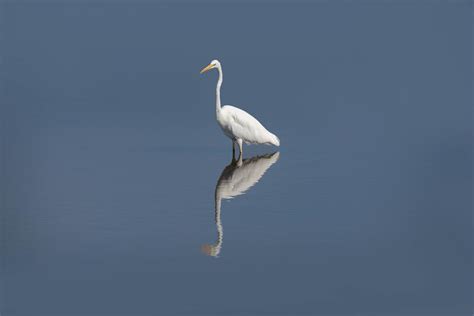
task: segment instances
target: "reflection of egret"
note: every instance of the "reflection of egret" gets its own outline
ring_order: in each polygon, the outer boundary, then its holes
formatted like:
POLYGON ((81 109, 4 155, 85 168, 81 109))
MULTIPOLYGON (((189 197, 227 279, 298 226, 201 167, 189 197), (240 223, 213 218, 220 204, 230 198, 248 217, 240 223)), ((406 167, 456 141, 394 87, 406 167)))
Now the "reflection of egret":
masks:
POLYGON ((242 157, 242 142, 254 144, 265 144, 279 146, 280 142, 278 137, 267 130, 258 120, 248 113, 236 107, 228 105, 221 107, 220 90, 223 79, 223 74, 221 65, 218 60, 214 60, 207 66, 201 70, 201 74, 216 67, 219 73, 219 77, 216 89, 216 118, 218 123, 225 135, 229 137, 232 141, 233 154, 235 155, 235 143, 238 144, 240 152, 240 157, 242 157))
POLYGON ((202 251, 207 254, 214 257, 218 257, 223 243, 223 229, 221 219, 221 199, 230 199, 236 196, 243 194, 258 182, 271 165, 275 163, 279 157, 279 152, 274 152, 276 153, 266 155, 258 156, 243 160, 239 163, 234 160, 227 166, 223 170, 217 182, 215 190, 215 219, 217 231, 217 242, 213 245, 202 245, 202 251))

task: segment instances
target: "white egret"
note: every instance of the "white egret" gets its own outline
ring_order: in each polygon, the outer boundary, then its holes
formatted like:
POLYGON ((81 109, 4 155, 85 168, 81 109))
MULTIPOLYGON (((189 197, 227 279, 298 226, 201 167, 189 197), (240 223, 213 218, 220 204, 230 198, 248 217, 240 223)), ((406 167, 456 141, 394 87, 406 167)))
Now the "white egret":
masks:
POLYGON ((225 167, 220 176, 217 182, 215 190, 215 220, 217 232, 217 240, 215 244, 211 245, 207 244, 202 246, 202 251, 209 256, 218 257, 222 247, 224 233, 221 218, 221 203, 222 199, 230 199, 243 194, 258 182, 264 174, 279 158, 279 151, 271 154, 260 156, 256 156, 249 159, 239 160, 239 162, 232 160, 231 164, 225 167))
POLYGON ((240 152, 240 160, 242 157, 242 146, 243 142, 250 144, 263 144, 279 146, 280 142, 279 138, 275 135, 267 130, 258 120, 248 113, 236 107, 229 105, 221 106, 220 91, 223 80, 223 73, 221 63, 217 60, 213 60, 210 64, 201 70, 201 74, 215 68, 218 70, 219 74, 216 90, 216 119, 224 134, 232 140, 233 155, 235 155, 235 143, 238 144, 240 152))

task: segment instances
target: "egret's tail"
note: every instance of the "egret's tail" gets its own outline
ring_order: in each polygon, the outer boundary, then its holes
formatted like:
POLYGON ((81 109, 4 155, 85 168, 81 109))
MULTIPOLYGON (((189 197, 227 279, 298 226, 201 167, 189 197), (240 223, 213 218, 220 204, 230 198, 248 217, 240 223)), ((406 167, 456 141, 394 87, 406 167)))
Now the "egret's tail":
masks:
POLYGON ((280 141, 278 137, 276 135, 272 134, 271 135, 272 137, 271 144, 276 146, 280 146, 280 141))

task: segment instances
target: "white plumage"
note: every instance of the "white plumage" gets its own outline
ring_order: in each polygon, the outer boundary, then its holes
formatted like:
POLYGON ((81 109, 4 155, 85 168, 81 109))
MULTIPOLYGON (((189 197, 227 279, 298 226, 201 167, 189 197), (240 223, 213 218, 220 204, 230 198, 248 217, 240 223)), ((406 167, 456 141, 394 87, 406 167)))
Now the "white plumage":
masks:
POLYGON ((226 135, 232 139, 236 138, 241 139, 248 144, 265 144, 279 146, 280 143, 278 137, 270 132, 255 118, 248 113, 236 107, 229 105, 221 107, 220 115, 217 116, 217 120, 220 126, 226 135))
POLYGON ((216 118, 218 123, 225 135, 229 137, 232 141, 233 147, 233 152, 235 152, 234 144, 237 143, 239 146, 240 154, 240 158, 242 158, 242 143, 244 142, 248 144, 263 144, 279 146, 280 142, 279 138, 275 135, 267 130, 258 120, 248 113, 236 107, 229 105, 221 106, 220 91, 223 80, 223 73, 221 64, 218 60, 214 60, 200 72, 202 73, 215 68, 218 70, 219 74, 216 90, 216 118))

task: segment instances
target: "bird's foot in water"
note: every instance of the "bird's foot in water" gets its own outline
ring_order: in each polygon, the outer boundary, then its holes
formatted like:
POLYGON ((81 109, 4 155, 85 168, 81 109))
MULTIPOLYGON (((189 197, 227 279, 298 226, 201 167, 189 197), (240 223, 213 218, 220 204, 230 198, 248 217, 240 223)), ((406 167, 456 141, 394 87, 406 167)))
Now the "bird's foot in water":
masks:
POLYGON ((238 160, 236 162, 238 167, 242 166, 243 162, 242 154, 240 154, 238 160))

